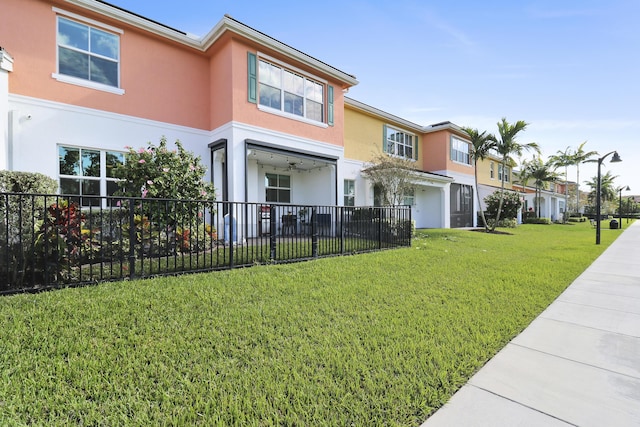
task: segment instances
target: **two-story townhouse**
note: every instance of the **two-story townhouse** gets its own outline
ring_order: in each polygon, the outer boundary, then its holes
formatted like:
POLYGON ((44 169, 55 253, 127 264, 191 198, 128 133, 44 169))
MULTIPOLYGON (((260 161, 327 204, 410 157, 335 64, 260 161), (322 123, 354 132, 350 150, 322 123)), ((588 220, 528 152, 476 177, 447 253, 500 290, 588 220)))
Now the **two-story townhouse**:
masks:
POLYGON ((423 168, 423 159, 432 155, 423 149, 425 132, 424 127, 370 106, 350 98, 345 98, 345 156, 343 172, 344 186, 344 205, 378 205, 377 189, 362 176, 361 171, 378 156, 383 154, 400 157, 415 162, 414 183, 416 187, 414 193, 405 196, 405 204, 410 205, 412 209, 412 216, 418 228, 439 228, 448 227, 450 223, 447 216, 448 208, 446 196, 449 192, 449 186, 453 179, 443 174, 429 172, 423 168))
POLYGON ((123 161, 125 146, 140 147, 165 137, 171 142, 176 140, 208 162, 219 200, 313 204, 338 204, 343 188, 338 186, 339 170, 344 148, 344 92, 358 81, 352 76, 226 16, 203 38, 196 38, 107 3, 93 0, 5 0, 0 18, 0 43, 3 48, 0 72, 0 112, 3 110, 0 167, 12 170, 37 171, 59 179, 60 191, 66 194, 111 195, 117 186, 109 171, 123 161))
POLYGON ((474 168, 470 156, 470 143, 465 132, 455 124, 448 122, 425 126, 419 125, 347 97, 345 103, 345 166, 344 171, 345 203, 376 204, 376 190, 359 172, 377 156, 383 153, 388 155, 401 157, 415 162, 414 183, 416 187, 414 193, 405 198, 405 203, 412 206, 412 216, 418 228, 428 228, 471 227, 475 225, 474 168))
POLYGON ((469 143, 460 127, 448 122, 424 127, 344 97, 344 93, 358 81, 352 76, 226 16, 204 37, 197 38, 99 0, 5 0, 0 18, 0 102, 2 137, 0 141, 0 167, 12 170, 38 171, 58 179, 61 192, 66 194, 109 195, 117 188, 110 170, 123 161, 125 146, 140 147, 165 135, 169 142, 179 139, 186 148, 202 157, 211 170, 211 179, 218 191, 218 200, 308 204, 375 205, 375 189, 367 185, 359 172, 375 153, 382 152, 415 160, 417 191, 407 197, 418 227, 472 226, 474 222, 473 171, 469 156, 469 143))
POLYGON ((475 192, 474 164, 472 158, 472 146, 465 131, 456 124, 447 121, 424 127, 424 135, 423 150, 429 154, 423 157, 423 169, 439 174, 445 175, 453 179, 445 196, 445 213, 448 227, 471 227, 476 225, 477 199, 475 192))

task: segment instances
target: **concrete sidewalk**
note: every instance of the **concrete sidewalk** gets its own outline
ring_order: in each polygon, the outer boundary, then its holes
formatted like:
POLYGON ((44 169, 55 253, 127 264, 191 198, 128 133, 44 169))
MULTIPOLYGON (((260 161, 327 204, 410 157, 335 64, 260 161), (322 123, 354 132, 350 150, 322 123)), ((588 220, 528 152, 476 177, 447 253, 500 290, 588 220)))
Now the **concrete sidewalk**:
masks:
POLYGON ((421 427, 480 426, 640 426, 640 220, 627 227, 613 244, 586 270, 537 318, 482 368, 439 410, 424 423, 421 427))

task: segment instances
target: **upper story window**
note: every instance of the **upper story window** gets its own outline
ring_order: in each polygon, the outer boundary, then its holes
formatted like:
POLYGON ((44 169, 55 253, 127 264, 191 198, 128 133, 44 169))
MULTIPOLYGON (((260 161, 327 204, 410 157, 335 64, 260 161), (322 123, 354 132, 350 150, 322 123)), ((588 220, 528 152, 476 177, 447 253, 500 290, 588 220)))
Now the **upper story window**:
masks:
POLYGON ((390 126, 385 124, 384 129, 384 135, 385 139, 383 148, 385 153, 409 159, 417 159, 417 143, 418 139, 417 136, 390 126))
MULTIPOLYGON (((504 180, 505 182, 509 182, 510 180, 510 170, 512 170, 508 167, 505 167, 504 170, 505 171, 504 176, 504 180)), ((498 166, 498 179, 502 181, 503 177, 503 166, 504 165, 500 164, 498 166)))
POLYGON ((324 122, 324 85, 300 74, 261 59, 259 63, 259 101, 260 105, 319 122, 324 122))
POLYGON ((464 140, 451 136, 451 160, 456 162, 471 165, 470 144, 464 140))
MULTIPOLYGON (((58 146, 59 164, 59 179, 60 193, 67 195, 98 196, 112 196, 118 188, 116 179, 113 172, 118 165, 124 164, 124 153, 120 152, 62 146, 58 146)), ((82 206, 100 206, 99 197, 82 199, 82 206)))
POLYGON ((249 102, 257 103, 261 109, 311 123, 325 125, 333 125, 333 87, 328 85, 320 79, 309 75, 293 67, 282 64, 278 61, 263 55, 258 58, 255 54, 248 52, 248 98, 249 102))
POLYGON ((125 93, 120 88, 120 35, 122 31, 86 18, 54 8, 60 15, 57 16, 57 73, 53 73, 53 77, 61 81, 120 94, 125 93))
POLYGON ((490 177, 491 179, 495 179, 495 164, 492 160, 492 162, 490 162, 490 177))

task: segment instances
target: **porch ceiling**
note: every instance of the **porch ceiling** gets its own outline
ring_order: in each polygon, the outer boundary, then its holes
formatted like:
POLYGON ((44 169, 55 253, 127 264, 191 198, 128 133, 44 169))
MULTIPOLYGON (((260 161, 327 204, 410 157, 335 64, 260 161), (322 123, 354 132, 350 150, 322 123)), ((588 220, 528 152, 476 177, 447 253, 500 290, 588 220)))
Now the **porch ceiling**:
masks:
POLYGON ((262 150, 253 148, 248 151, 248 159, 257 161, 257 164, 272 167, 279 169, 283 169, 304 171, 308 171, 332 165, 335 163, 319 159, 314 159, 302 154, 298 155, 292 153, 284 154, 267 150, 262 150))

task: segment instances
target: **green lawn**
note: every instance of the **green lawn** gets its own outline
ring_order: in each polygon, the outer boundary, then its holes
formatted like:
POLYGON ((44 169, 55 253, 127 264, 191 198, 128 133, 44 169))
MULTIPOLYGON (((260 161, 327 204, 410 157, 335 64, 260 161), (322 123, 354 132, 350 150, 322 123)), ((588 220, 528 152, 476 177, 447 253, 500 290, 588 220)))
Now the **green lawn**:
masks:
POLYGON ((0 298, 0 425, 239 425, 356 426, 389 425, 417 426, 439 407, 487 361, 555 299, 621 232, 602 228, 602 246, 594 245, 595 232, 588 223, 568 225, 530 225, 507 231, 509 236, 459 230, 419 230, 411 248, 283 265, 270 265, 222 272, 103 284, 97 286, 0 298))

